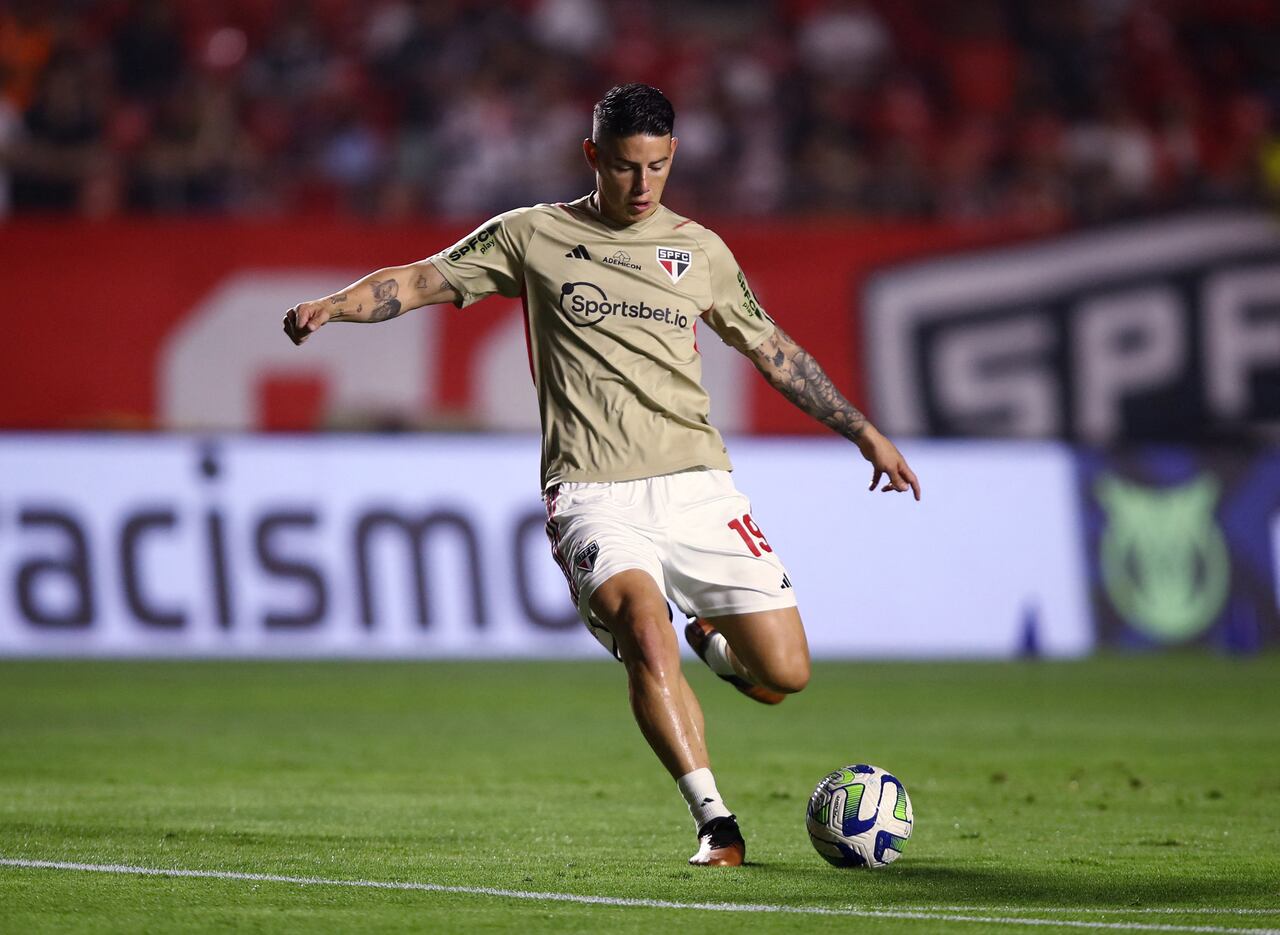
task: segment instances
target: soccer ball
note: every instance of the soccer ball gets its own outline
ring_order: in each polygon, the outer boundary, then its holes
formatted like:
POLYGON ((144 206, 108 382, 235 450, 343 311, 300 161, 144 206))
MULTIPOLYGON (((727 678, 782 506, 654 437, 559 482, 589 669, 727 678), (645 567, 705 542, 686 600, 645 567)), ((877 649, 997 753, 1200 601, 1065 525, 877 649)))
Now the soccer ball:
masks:
POLYGON ((912 806, 905 787, 895 776, 875 766, 860 764, 841 768, 829 774, 819 782, 808 803, 806 825, 811 842, 820 855, 830 863, 840 867, 879 867, 889 864, 901 856, 913 827, 912 806))

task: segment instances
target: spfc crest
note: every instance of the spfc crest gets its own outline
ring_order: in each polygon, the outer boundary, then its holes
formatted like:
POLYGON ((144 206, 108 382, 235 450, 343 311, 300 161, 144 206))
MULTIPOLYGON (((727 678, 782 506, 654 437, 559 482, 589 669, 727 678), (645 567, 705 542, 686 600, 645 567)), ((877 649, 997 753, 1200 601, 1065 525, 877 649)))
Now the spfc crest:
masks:
POLYGON ((599 550, 597 542, 593 540, 585 546, 578 550, 573 559, 575 567, 581 571, 588 572, 594 569, 599 550))
POLYGON ((677 283, 690 268, 692 259, 691 252, 674 248, 658 246, 657 251, 657 262, 670 277, 673 283, 677 283))

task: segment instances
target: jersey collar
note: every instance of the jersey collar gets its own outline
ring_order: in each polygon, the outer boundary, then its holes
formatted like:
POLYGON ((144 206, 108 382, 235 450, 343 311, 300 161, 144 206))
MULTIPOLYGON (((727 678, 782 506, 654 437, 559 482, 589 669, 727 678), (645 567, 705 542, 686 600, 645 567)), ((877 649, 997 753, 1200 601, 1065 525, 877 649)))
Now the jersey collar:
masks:
POLYGON ((598 191, 594 191, 572 204, 582 209, 596 221, 616 233, 637 236, 649 230, 659 218, 668 213, 665 205, 659 204, 656 210, 648 217, 640 221, 630 224, 620 224, 606 217, 599 209, 598 191))

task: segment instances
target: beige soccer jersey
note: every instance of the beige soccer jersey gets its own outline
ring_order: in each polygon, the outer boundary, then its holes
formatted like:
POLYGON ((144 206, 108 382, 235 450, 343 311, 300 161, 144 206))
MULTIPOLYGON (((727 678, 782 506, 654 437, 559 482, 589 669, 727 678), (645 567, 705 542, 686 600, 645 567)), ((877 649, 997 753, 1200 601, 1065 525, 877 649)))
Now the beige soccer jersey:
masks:
POLYGON ((715 233, 660 206, 648 219, 623 227, 601 217, 593 194, 568 204, 539 205, 500 214, 461 242, 429 259, 461 296, 460 308, 493 294, 524 299, 531 366, 539 400, 542 429, 542 487, 565 481, 625 481, 701 467, 732 470, 722 438, 708 420, 709 398, 703 387, 695 326, 700 318, 732 347, 746 351, 758 345, 775 330, 728 248, 715 233))

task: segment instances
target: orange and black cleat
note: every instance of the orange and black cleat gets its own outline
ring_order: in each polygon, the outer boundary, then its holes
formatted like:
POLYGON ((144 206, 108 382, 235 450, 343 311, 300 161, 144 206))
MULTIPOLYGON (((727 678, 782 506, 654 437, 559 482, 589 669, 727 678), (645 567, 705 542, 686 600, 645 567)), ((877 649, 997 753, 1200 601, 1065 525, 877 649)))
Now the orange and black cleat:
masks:
POLYGON ((702 826, 698 833, 699 849, 689 860, 689 864, 697 866, 741 866, 745 860, 745 843, 734 815, 712 819, 702 826))
MULTIPOLYGON (((732 685, 745 695, 762 704, 775 705, 780 703, 785 699, 785 695, 746 680, 735 674, 726 675, 715 672, 717 676, 732 685)), ((706 653, 712 638, 720 636, 717 630, 700 619, 695 618, 685 627, 685 638, 689 645, 702 660, 707 663, 706 653)))

